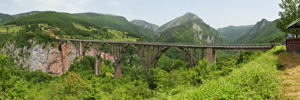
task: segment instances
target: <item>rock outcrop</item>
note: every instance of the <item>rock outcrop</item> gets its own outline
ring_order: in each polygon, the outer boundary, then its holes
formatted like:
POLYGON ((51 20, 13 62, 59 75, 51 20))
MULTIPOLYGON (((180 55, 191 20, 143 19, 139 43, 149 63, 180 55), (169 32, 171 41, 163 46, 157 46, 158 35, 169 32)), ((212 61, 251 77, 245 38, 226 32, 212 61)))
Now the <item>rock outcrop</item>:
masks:
MULTIPOLYGON (((75 49, 71 44, 67 43, 62 44, 61 49, 60 51, 57 45, 53 47, 49 44, 37 44, 34 42, 32 43, 32 47, 30 48, 25 47, 21 48, 16 48, 14 44, 9 42, 2 48, 1 52, 8 55, 9 56, 14 58, 14 62, 16 66, 23 67, 28 67, 30 71, 41 70, 44 72, 49 73, 55 75, 60 75, 67 71, 72 63, 75 57, 78 56, 75 49)), ((112 56, 108 53, 102 53, 101 57, 104 58, 109 59, 113 62, 114 61, 112 56)), ((91 49, 87 51, 86 55, 94 56, 93 51, 91 49)))

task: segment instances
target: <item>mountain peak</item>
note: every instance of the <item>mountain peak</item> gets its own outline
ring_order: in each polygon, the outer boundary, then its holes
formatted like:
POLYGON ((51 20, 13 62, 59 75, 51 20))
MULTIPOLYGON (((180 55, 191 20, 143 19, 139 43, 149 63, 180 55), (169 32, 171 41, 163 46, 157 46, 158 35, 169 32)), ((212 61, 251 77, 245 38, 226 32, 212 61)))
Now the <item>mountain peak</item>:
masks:
POLYGON ((178 17, 171 21, 163 25, 159 28, 158 32, 162 32, 171 28, 184 24, 191 21, 200 20, 202 22, 203 22, 202 19, 201 19, 196 15, 190 12, 188 12, 182 16, 178 17))
POLYGON ((159 26, 156 25, 145 21, 143 20, 133 20, 130 22, 138 26, 142 27, 151 31, 156 32, 158 31, 159 26))
POLYGON ((189 12, 188 12, 184 15, 180 17, 186 18, 190 20, 200 19, 201 20, 196 14, 189 12))

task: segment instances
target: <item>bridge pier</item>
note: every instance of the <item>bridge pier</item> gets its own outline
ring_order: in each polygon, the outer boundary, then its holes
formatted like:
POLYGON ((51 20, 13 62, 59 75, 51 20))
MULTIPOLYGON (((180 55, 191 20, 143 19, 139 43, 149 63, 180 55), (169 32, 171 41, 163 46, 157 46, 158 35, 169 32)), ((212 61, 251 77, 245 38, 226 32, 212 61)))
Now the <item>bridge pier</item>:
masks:
POLYGON ((114 67, 115 71, 114 74, 114 78, 118 78, 122 76, 121 67, 121 61, 116 61, 115 64, 115 69, 114 67))
POLYGON ((101 63, 100 58, 102 57, 100 57, 102 52, 101 51, 103 47, 103 43, 92 43, 93 51, 94 51, 95 61, 95 65, 94 70, 95 70, 94 74, 97 75, 101 74, 101 63))
POLYGON ((240 60, 240 55, 241 51, 237 51, 238 60, 239 58, 240 60))
POLYGON ((80 41, 80 49, 79 50, 80 54, 78 55, 80 55, 80 59, 83 59, 81 58, 85 57, 85 53, 86 51, 85 47, 87 43, 88 42, 80 41))
POLYGON ((214 48, 207 48, 206 51, 206 57, 210 63, 215 63, 216 61, 216 51, 212 49, 214 48))
POLYGON ((60 49, 62 44, 65 41, 70 41, 71 45, 72 43, 76 50, 76 51, 80 58, 84 58, 86 50, 86 45, 90 42, 93 46, 95 57, 95 75, 101 74, 101 62, 100 58, 101 54, 101 50, 103 49, 104 45, 108 45, 111 50, 115 63, 115 68, 114 77, 117 78, 122 76, 121 68, 122 56, 123 55, 126 48, 131 45, 132 46, 137 50, 138 54, 141 58, 142 64, 145 69, 145 74, 147 73, 147 69, 151 67, 155 68, 157 63, 159 59, 166 50, 170 48, 174 48, 181 52, 186 58, 192 67, 197 66, 197 60, 202 60, 204 57, 204 53, 206 50, 206 57, 210 63, 215 63, 216 61, 216 50, 231 51, 238 51, 238 57, 240 53, 240 51, 265 51, 270 49, 274 46, 266 45, 212 45, 201 45, 197 44, 193 45, 185 44, 174 44, 152 43, 147 43, 131 42, 103 41, 87 40, 65 39, 56 39, 60 41, 59 42, 58 45, 60 49))

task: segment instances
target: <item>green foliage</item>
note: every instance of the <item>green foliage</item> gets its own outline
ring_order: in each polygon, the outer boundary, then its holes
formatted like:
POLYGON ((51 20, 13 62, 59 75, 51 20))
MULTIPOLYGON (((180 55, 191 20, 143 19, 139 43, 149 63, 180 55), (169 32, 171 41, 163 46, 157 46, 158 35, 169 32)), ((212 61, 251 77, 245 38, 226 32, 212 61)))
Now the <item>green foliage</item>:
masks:
MULTIPOLYGON (((192 68, 188 62, 177 59, 171 59, 164 55, 161 57, 161 61, 156 68, 147 69, 146 74, 144 68, 134 61, 139 59, 129 57, 125 57, 127 62, 122 63, 122 78, 113 79, 114 68, 114 64, 107 60, 102 59, 101 70, 102 74, 95 76, 94 71, 95 57, 87 56, 81 59, 75 58, 68 71, 62 75, 54 77, 40 71, 34 71, 30 72, 25 69, 10 67, 9 60, 8 58, 0 53, 0 93, 6 96, 0 96, 0 99, 50 99, 89 99, 93 100, 102 99, 159 99, 245 99, 249 98, 256 99, 281 99, 279 89, 280 80, 278 79, 276 67, 281 65, 273 54, 280 52, 283 47, 276 47, 264 54, 260 52, 245 52, 241 54, 243 60, 239 62, 236 55, 225 56, 217 59, 217 63, 210 65, 207 59, 198 62, 196 66, 192 68), (264 56, 258 57, 261 53, 264 56), (131 66, 136 65, 136 67, 131 66)), ((136 55, 134 47, 129 47, 125 54, 127 56, 136 55)))
POLYGON ((87 56, 85 57, 79 61, 74 60, 73 62, 74 63, 70 65, 69 71, 74 71, 74 72, 79 74, 84 78, 82 79, 89 80, 94 76, 94 72, 95 58, 90 56, 87 56))
POLYGON ((47 12, 40 12, 30 16, 26 16, 15 19, 8 22, 4 25, 15 25, 19 26, 26 25, 24 26, 31 25, 35 25, 43 23, 50 25, 48 26, 53 26, 53 28, 59 28, 65 32, 67 36, 68 35, 75 35, 81 33, 82 31, 78 29, 76 29, 72 23, 79 23, 85 27, 89 28, 88 27, 92 26, 98 29, 100 29, 102 28, 98 26, 80 19, 74 17, 69 14, 65 13, 60 13, 49 11, 45 11, 47 12))
POLYGON ((256 57, 261 56, 259 55, 263 53, 259 51, 244 51, 246 52, 241 52, 240 55, 240 59, 239 57, 238 63, 247 63, 252 60, 254 60, 256 57))
POLYGON ((270 51, 269 49, 268 53, 274 53, 272 54, 277 55, 281 53, 285 52, 286 47, 284 46, 277 46, 273 47, 270 51))
POLYGON ((263 20, 259 22, 247 33, 239 38, 235 41, 232 43, 241 44, 263 44, 278 43, 282 43, 285 39, 286 37, 284 33, 282 32, 277 28, 276 27, 276 21, 270 22, 264 19, 263 20))
POLYGON ((204 40, 204 39, 201 40, 197 39, 198 40, 197 42, 194 38, 196 33, 197 36, 198 34, 199 36, 199 32, 194 29, 193 26, 195 23, 201 27, 202 31, 202 38, 203 38, 207 39, 205 38, 213 36, 214 38, 214 43, 217 44, 223 43, 223 40, 218 37, 222 35, 218 33, 219 32, 215 30, 208 25, 203 22, 200 20, 193 20, 191 21, 190 21, 181 25, 169 29, 160 33, 160 35, 156 40, 156 41, 161 42, 178 43, 196 43, 207 44, 204 40))
POLYGON ((248 63, 239 69, 235 69, 230 75, 206 82, 199 87, 194 87, 190 88, 183 92, 173 97, 173 98, 178 99, 281 99, 280 83, 280 79, 277 72, 278 72, 275 66, 277 61, 277 59, 274 55, 267 53, 248 63))
POLYGON ((85 85, 84 81, 82 80, 80 75, 75 73, 76 72, 71 71, 73 72, 68 73, 68 76, 64 78, 64 82, 62 83, 66 86, 65 87, 66 92, 72 94, 72 96, 76 95, 78 99, 81 94, 82 96, 82 93, 84 90, 86 86, 85 85))
POLYGON ((11 20, 15 18, 14 17, 10 15, 6 14, 4 14, 0 13, 0 24, 2 24, 3 23, 11 20))
POLYGON ((222 34, 229 39, 229 43, 230 43, 236 40, 240 37, 247 33, 253 26, 254 25, 249 25, 245 26, 230 26, 222 28, 219 28, 218 31, 222 34))
MULTIPOLYGON (((298 16, 300 15, 298 15, 300 11, 300 7, 299 5, 300 1, 298 0, 282 0, 282 3, 279 4, 280 8, 284 10, 279 12, 279 16, 281 17, 280 19, 276 21, 276 27, 281 30, 280 31, 284 32, 288 32, 291 30, 287 30, 286 27, 300 17, 298 16)), ((300 34, 294 31, 291 32, 294 34, 300 34)))
POLYGON ((145 37, 145 39, 149 41, 154 37, 154 33, 148 30, 141 27, 135 25, 127 21, 126 18, 118 16, 108 15, 93 13, 79 13, 81 14, 76 14, 77 17, 98 25, 103 26, 110 27, 117 30, 129 32, 130 33, 129 36, 138 37, 136 38, 141 38, 145 37))

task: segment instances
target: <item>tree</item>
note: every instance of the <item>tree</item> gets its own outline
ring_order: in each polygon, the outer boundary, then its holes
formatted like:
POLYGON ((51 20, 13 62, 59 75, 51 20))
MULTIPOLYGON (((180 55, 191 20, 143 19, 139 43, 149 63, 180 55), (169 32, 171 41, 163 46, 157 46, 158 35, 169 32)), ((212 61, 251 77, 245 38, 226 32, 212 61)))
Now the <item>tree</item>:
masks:
POLYGON ((66 92, 72 94, 72 96, 79 97, 80 97, 82 92, 84 91, 85 87, 85 83, 82 79, 80 75, 72 71, 72 72, 69 73, 67 77, 64 78, 64 82, 63 83, 65 86, 66 92))
MULTIPOLYGON (((287 30, 286 27, 294 21, 299 18, 298 12, 299 14, 300 10, 300 5, 299 7, 300 0, 282 0, 282 3, 279 4, 280 8, 284 10, 282 11, 281 12, 280 10, 279 15, 281 18, 276 22, 277 26, 275 26, 283 32, 291 32, 287 30)), ((299 33, 292 32, 293 33, 293 34, 297 34, 299 33)))

